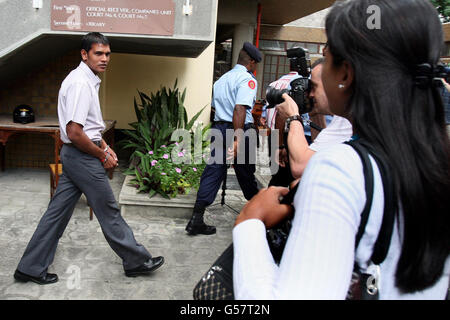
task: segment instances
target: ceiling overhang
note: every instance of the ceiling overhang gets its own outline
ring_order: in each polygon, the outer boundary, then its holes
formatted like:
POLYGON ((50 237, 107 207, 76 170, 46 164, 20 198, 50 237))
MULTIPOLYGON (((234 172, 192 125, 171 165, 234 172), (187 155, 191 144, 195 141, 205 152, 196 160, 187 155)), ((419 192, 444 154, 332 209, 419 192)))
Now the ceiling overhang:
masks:
MULTIPOLYGON (((0 84, 4 84, 29 71, 69 52, 80 48, 82 34, 69 34, 45 33, 36 37, 19 48, 0 58, 0 84)), ((123 37, 119 35, 110 35, 106 34, 110 40, 112 52, 117 53, 143 54, 164 56, 187 57, 196 57, 200 54, 208 47, 211 42, 206 40, 184 39, 151 38, 145 37, 123 37)))
POLYGON ((279 25, 283 25, 319 11, 331 6, 336 1, 332 0, 311 0, 307 1, 291 0, 260 0, 262 11, 261 23, 264 24, 279 25))

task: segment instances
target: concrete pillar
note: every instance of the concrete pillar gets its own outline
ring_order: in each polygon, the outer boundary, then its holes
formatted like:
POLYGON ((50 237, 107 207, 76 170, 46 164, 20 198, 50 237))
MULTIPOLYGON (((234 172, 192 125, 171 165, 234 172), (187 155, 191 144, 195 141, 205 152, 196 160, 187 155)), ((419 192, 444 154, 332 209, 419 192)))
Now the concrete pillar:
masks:
POLYGON ((243 46, 244 42, 249 41, 247 42, 253 43, 255 28, 256 27, 252 24, 239 24, 235 26, 233 37, 232 63, 233 68, 237 61, 239 53, 243 46))

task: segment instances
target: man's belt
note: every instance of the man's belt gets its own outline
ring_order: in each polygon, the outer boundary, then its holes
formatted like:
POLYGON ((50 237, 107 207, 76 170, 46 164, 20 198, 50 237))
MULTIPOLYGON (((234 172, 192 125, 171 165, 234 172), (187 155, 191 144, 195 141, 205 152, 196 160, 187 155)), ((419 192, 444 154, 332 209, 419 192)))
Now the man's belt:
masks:
POLYGON ((214 124, 220 124, 218 125, 223 124, 231 124, 232 126, 232 122, 226 121, 214 121, 214 124))
MULTIPOLYGON (((97 141, 91 140, 93 143, 99 147, 101 147, 101 141, 97 141)), ((64 145, 71 146, 75 146, 71 143, 64 143, 64 145)))
MULTIPOLYGON (((227 121, 214 121, 214 124, 220 124, 218 125, 224 124, 228 124, 232 125, 234 123, 227 121)), ((252 128, 256 129, 258 127, 252 123, 246 123, 244 126, 244 128, 252 128)))

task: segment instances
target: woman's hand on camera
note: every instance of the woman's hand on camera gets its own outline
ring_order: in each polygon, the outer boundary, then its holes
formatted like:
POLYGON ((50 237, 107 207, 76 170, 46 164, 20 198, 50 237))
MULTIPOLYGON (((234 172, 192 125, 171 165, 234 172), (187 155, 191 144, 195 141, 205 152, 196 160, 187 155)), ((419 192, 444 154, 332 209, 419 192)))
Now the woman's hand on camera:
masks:
POLYGON ((276 106, 278 112, 283 118, 287 118, 299 114, 299 110, 297 105, 293 99, 286 93, 283 93, 282 96, 284 98, 284 102, 281 103, 276 106))
POLYGON ((269 187, 269 188, 260 190, 244 207, 236 219, 235 226, 246 220, 253 219, 260 219, 265 224, 266 228, 270 228, 276 225, 293 213, 293 209, 292 206, 284 204, 280 204, 280 198, 288 194, 289 190, 288 188, 280 187, 269 187))

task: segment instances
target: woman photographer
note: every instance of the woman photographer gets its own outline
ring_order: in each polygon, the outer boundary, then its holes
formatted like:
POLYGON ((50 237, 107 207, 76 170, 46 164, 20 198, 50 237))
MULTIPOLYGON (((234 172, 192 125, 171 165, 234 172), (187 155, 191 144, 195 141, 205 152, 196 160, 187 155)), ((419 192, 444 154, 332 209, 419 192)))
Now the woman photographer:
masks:
MULTIPOLYGON (((326 18, 327 47, 324 51, 325 61, 323 66, 322 79, 332 112, 348 119, 353 125, 354 137, 368 143, 376 153, 387 160, 398 203, 388 253, 376 276, 380 299, 444 299, 448 289, 450 266, 450 209, 449 140, 445 129, 444 112, 437 85, 431 74, 439 60, 443 38, 442 27, 435 9, 428 0, 355 0, 336 3, 326 18), (369 5, 379 11, 379 28, 369 28, 369 5), (418 73, 417 65, 428 64, 432 67, 418 73)), ((384 196, 382 181, 377 163, 371 158, 374 177, 373 201, 365 231, 355 253, 355 238, 366 201, 365 185, 361 159, 352 147, 342 144, 314 154, 304 173, 294 200, 295 213, 289 237, 279 266, 274 263, 266 238, 266 228, 272 227, 291 214, 292 207, 280 204, 279 198, 287 194, 287 189, 274 187, 260 191, 243 209, 238 217, 233 231, 234 253, 234 291, 237 299, 345 299, 348 290, 355 261, 363 270, 369 266, 374 246, 383 220, 384 196)), ((294 103, 288 96, 284 95, 286 104, 294 103)))

